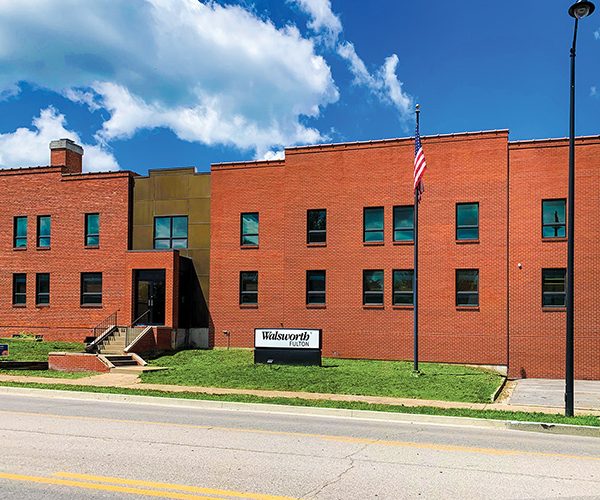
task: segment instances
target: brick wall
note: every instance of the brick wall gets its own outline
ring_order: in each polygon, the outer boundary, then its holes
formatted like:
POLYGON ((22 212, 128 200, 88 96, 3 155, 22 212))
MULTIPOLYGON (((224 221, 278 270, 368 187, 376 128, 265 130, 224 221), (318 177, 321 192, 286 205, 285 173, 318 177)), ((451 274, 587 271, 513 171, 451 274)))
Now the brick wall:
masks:
MULTIPOLYGON (((510 287, 510 376, 559 378, 565 375, 565 345, 566 309, 542 308, 542 268, 566 268, 567 252, 567 239, 543 240, 541 235, 542 199, 567 198, 568 180, 568 140, 563 140, 514 142, 510 144, 510 255, 509 259, 510 287)), ((575 323, 575 377, 581 379, 600 379, 600 309, 598 302, 600 291, 600 138, 579 138, 576 143, 575 282, 575 323)))
POLYGON ((99 359, 97 355, 93 354, 79 353, 50 353, 48 357, 48 365, 50 370, 70 372, 92 371, 97 372, 109 372, 110 370, 106 364, 99 359))
MULTIPOLYGON (((392 307, 392 270, 413 268, 413 246, 392 244, 392 206, 412 204, 412 165, 415 145, 410 139, 381 142, 287 149, 285 162, 214 165, 212 170, 211 305, 215 345, 227 345, 223 330, 231 331, 231 346, 251 346, 254 327, 290 327, 323 328, 324 355, 351 358, 410 359, 412 355, 412 309, 392 307), (363 207, 383 206, 385 210, 385 241, 381 246, 363 244, 363 207), (384 307, 368 308, 362 305, 362 270, 384 269, 384 307), (327 270, 327 308, 308 308, 305 303, 306 270, 327 270), (327 246, 321 247, 306 246, 306 210, 313 208, 327 208, 327 246), (239 271, 259 271, 259 308, 242 308, 239 304, 239 271), (257 249, 240 249, 240 212, 260 212, 260 243, 257 249)), ((420 351, 422 360, 492 364, 506 364, 507 350, 506 257, 507 219, 507 131, 427 138, 423 141, 429 168, 426 178, 426 190, 420 212, 420 351), (455 243, 455 204, 459 202, 480 202, 480 241, 469 245, 455 243), (480 268, 480 308, 460 311, 455 305, 455 268, 480 268)))
POLYGON ((167 298, 166 311, 167 325, 176 327, 177 310, 178 256, 177 251, 159 252, 128 252, 129 238, 129 212, 131 172, 92 174, 67 174, 59 167, 0 170, 0 301, 0 335, 5 336, 23 332, 44 335, 45 339, 82 341, 90 333, 89 329, 117 310, 120 324, 128 324, 132 319, 133 303, 133 268, 144 269, 167 268, 167 298), (82 306, 80 302, 81 272, 102 272, 102 306, 82 306), (96 248, 85 248, 84 243, 85 213, 100 213, 100 245, 96 248), (24 307, 13 307, 12 288, 13 273, 27 273, 27 301, 24 307), (13 220, 14 216, 28 216, 27 249, 13 249, 13 220), (51 248, 36 248, 37 219, 39 215, 51 215, 51 248), (50 273, 50 305, 36 306, 36 273, 50 273))

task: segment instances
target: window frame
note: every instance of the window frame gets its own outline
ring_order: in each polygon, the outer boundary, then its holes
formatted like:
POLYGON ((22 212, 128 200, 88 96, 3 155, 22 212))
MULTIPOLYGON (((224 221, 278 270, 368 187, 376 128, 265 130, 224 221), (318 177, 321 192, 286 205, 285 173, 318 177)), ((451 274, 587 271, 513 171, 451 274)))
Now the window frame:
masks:
POLYGON ((566 308, 567 281, 567 277, 566 268, 542 268, 541 279, 541 290, 542 308, 544 309, 548 308, 553 309, 562 309, 566 308), (545 271, 556 271, 559 270, 563 271, 563 292, 548 292, 544 291, 544 279, 545 271), (563 295, 563 304, 544 304, 544 298, 550 295, 554 296, 563 295))
POLYGON ((306 270, 306 306, 325 306, 327 300, 326 296, 327 284, 327 276, 326 270, 306 270), (309 290, 309 284, 311 281, 309 276, 314 273, 322 273, 324 289, 321 291, 309 290), (316 302, 311 300, 311 297, 323 295, 323 301, 316 302))
POLYGON ((459 268, 455 270, 455 299, 456 307, 463 308, 463 307, 470 308, 475 308, 480 306, 480 270, 476 268, 459 268), (459 273, 461 272, 476 272, 477 280, 477 291, 458 291, 459 273), (475 295, 477 300, 476 304, 468 303, 459 303, 459 296, 466 296, 468 295, 475 295))
POLYGON ((455 205, 455 241, 479 241, 480 235, 480 211, 479 202, 457 202, 455 205), (458 217, 459 207, 464 206, 468 206, 471 205, 475 205, 477 208, 477 225, 459 225, 458 217), (459 231, 462 229, 466 230, 473 229, 477 229, 477 238, 459 238, 459 231))
POLYGON ((307 220, 307 241, 306 239, 308 245, 325 245, 327 241, 327 209, 323 208, 319 209, 307 209, 306 222, 307 220), (310 224, 310 216, 311 212, 324 212, 325 216, 325 229, 311 229, 310 224), (311 241, 311 234, 324 234, 324 239, 321 241, 311 241))
POLYGON ((50 273, 36 273, 36 289, 35 294, 36 306, 50 306, 50 273), (48 292, 40 292, 40 282, 42 277, 47 277, 47 282, 48 292), (39 299, 43 296, 46 297, 46 301, 44 302, 39 299))
POLYGON ((89 213, 84 213, 84 246, 88 248, 96 248, 100 246, 100 213, 96 212, 89 213), (97 224, 98 228, 97 233, 91 233, 89 230, 89 218, 96 215, 97 219, 97 224), (97 242, 90 244, 89 241, 90 238, 97 238, 97 242))
POLYGON ((27 249, 28 229, 28 216, 14 216, 13 219, 13 248, 18 249, 27 249), (24 236, 18 236, 18 221, 23 220, 25 221, 25 232, 24 236), (24 245, 18 244, 20 239, 24 241, 24 245))
POLYGON ((397 205, 393 206, 392 211, 392 226, 393 235, 392 233, 393 242, 398 243, 414 243, 414 228, 415 230, 414 221, 414 204, 409 205, 397 205), (411 219, 412 225, 409 227, 398 229, 396 229, 396 209, 404 209, 407 208, 412 208, 412 215, 411 219), (396 231, 410 231, 411 235, 411 239, 396 239, 396 231))
POLYGON ((385 239, 385 210, 383 206, 372 206, 370 207, 363 207, 363 243, 368 244, 379 244, 384 243, 385 239), (381 223, 382 221, 381 229, 367 229, 366 224, 366 217, 367 211, 374 211, 376 210, 381 211, 381 223), (381 239, 377 240, 367 240, 367 233, 377 233, 381 232, 381 239))
POLYGON ((362 276, 362 286, 363 306, 369 307, 370 306, 380 307, 384 305, 385 283, 385 273, 383 269, 364 269, 362 276), (366 290, 366 279, 367 273, 376 273, 374 272, 381 273, 381 291, 376 291, 366 290), (373 295, 377 294, 381 296, 381 302, 369 302, 366 300, 369 295, 373 296, 373 295))
POLYGON ((189 248, 189 219, 188 215, 161 215, 159 216, 154 216, 153 221, 153 250, 183 250, 189 248), (184 238, 173 236, 174 218, 184 218, 186 221, 186 237, 184 238), (169 237, 157 237, 156 222, 159 219, 169 219, 169 237), (156 241, 168 241, 169 245, 168 247, 156 247, 156 241), (180 246, 174 247, 172 242, 176 240, 185 240, 185 246, 180 246))
POLYGON ((260 228, 260 212, 241 212, 240 215, 240 247, 258 247, 260 242, 259 238, 260 228), (244 215, 256 215, 257 233, 244 233, 244 215), (256 235, 256 243, 244 243, 244 237, 251 237, 256 235))
POLYGON ((51 247, 51 215, 37 215, 36 238, 36 248, 42 248, 46 249, 51 247), (48 220, 48 234, 41 234, 41 222, 44 218, 48 220), (47 239, 48 241, 47 245, 42 245, 41 243, 42 239, 47 239))
POLYGON ((259 279, 259 275, 258 271, 240 271, 239 276, 239 304, 241 307, 248 306, 253 307, 258 305, 259 279), (244 281, 242 276, 246 274, 256 274, 256 291, 245 291, 243 288, 244 281), (252 302, 248 302, 243 300, 245 295, 254 295, 256 299, 252 302))
POLYGON ((80 272, 80 306, 85 307, 102 307, 103 303, 103 272, 80 272), (86 292, 84 285, 86 282, 85 277, 89 278, 93 276, 100 276, 100 292, 86 292), (91 301, 91 302, 85 301, 86 297, 92 296, 96 296, 99 295, 100 301, 96 302, 91 301))
POLYGON ((541 214, 541 236, 543 240, 562 240, 566 239, 567 235, 567 198, 550 198, 548 199, 542 199, 541 214), (555 223, 544 223, 544 202, 552 202, 554 201, 562 201, 564 204, 564 210, 565 218, 564 222, 559 224, 555 223), (556 226, 560 226, 564 227, 565 236, 544 236, 544 227, 554 227, 556 226))
POLYGON ((12 307, 25 307, 27 304, 27 273, 13 273, 12 278, 12 307), (23 280, 24 292, 17 292, 17 279, 22 278, 23 280), (22 297, 23 301, 21 302, 17 300, 18 297, 22 297))
POLYGON ((399 306, 414 307, 414 269, 392 269, 392 306, 399 306), (396 291, 395 288, 396 278, 395 280, 396 273, 401 272, 410 272, 412 277, 411 282, 411 292, 400 291, 396 291), (396 294, 401 294, 405 296, 410 295, 411 299, 411 303, 401 302, 396 302, 396 294))

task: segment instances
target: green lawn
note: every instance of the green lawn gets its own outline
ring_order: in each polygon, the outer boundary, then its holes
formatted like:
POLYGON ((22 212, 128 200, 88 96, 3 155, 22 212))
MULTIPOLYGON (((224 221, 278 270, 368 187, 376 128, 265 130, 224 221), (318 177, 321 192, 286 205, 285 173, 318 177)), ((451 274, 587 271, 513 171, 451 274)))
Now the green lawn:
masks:
POLYGON ((118 394, 184 399, 254 403, 278 404, 296 406, 338 408, 412 414, 438 415, 514 421, 533 422, 594 426, 600 427, 600 417, 579 415, 570 418, 559 414, 552 414, 490 410, 476 410, 455 408, 447 409, 423 406, 415 407, 397 406, 351 402, 320 400, 307 400, 296 398, 269 398, 247 395, 225 395, 203 394, 190 392, 174 393, 143 389, 131 389, 112 387, 75 386, 57 383, 53 384, 21 383, 13 382, 0 382, 0 386, 48 389, 83 392, 118 394))
POLYGON ((38 342, 28 338, 22 339, 12 339, 0 338, 0 344, 9 344, 9 357, 1 357, 0 361, 4 360, 9 361, 47 361, 49 352, 60 351, 79 352, 83 352, 85 347, 83 343, 69 342, 50 342, 46 341, 38 342))
POLYGON ((412 398, 468 402, 489 402, 491 396, 502 382, 502 376, 483 370, 457 365, 421 363, 422 376, 416 377, 412 375, 412 362, 323 359, 323 367, 281 366, 253 365, 253 351, 236 349, 228 350, 213 350, 187 350, 153 359, 149 364, 170 368, 164 371, 143 373, 141 377, 144 383, 152 383, 216 387, 299 391, 412 398))
MULTIPOLYGON (((46 342, 48 341, 37 342, 30 338, 18 339, 12 339, 0 338, 0 344, 9 344, 9 351, 10 355, 7 357, 0 357, 0 361, 47 361, 49 352, 59 351, 80 352, 84 352, 84 344, 72 342, 46 342)), ((0 374, 5 375, 34 376, 78 379, 94 374, 90 372, 78 372, 74 373, 46 370, 4 370, 0 368, 0 374)))

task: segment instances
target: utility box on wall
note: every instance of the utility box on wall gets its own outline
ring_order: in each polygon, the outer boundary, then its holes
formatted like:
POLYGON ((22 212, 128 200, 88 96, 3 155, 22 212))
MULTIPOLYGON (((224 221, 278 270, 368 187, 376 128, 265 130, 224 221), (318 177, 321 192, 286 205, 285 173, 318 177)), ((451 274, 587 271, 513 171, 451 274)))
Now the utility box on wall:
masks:
POLYGON ((279 364, 315 365, 322 366, 322 330, 318 329, 254 329, 254 363, 279 364))

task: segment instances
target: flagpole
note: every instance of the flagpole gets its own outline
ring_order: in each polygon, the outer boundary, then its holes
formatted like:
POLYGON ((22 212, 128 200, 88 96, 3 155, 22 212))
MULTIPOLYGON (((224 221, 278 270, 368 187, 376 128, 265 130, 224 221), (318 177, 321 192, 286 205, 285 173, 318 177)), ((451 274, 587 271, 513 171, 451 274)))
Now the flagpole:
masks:
MULTIPOLYGON (((414 189, 414 271, 413 294, 414 307, 413 309, 414 319, 413 350, 414 348, 413 361, 413 373, 419 373, 418 348, 418 208, 419 204, 418 195, 419 197, 418 189, 414 189)), ((419 124, 420 106, 416 103, 416 126, 418 132, 419 124)))

